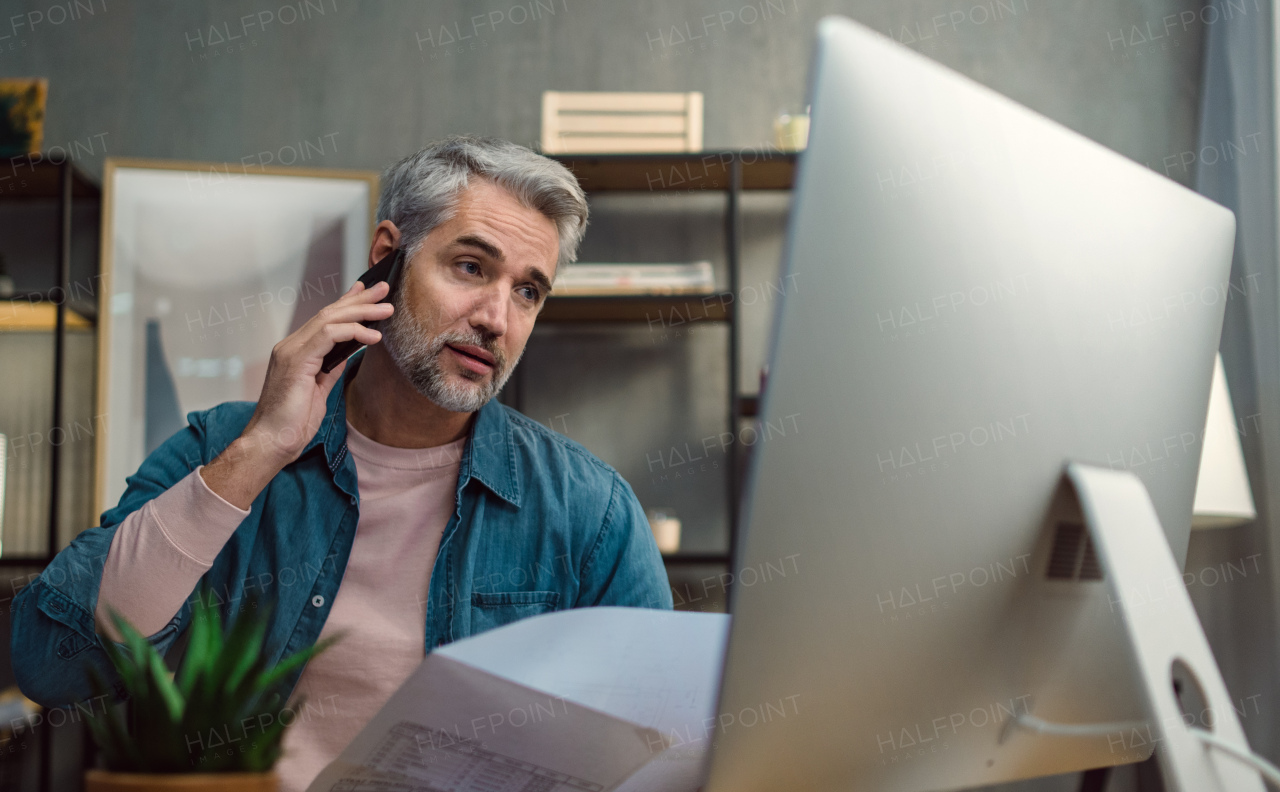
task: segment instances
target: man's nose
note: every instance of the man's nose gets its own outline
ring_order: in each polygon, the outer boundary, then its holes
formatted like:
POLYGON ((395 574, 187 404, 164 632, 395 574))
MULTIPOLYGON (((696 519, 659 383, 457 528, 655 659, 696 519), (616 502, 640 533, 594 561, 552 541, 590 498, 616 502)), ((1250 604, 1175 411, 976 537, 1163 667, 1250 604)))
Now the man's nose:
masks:
POLYGON ((506 291, 501 285, 494 284, 485 288, 477 298, 470 317, 470 323, 474 328, 483 330, 494 336, 500 336, 504 334, 506 329, 507 308, 506 291))

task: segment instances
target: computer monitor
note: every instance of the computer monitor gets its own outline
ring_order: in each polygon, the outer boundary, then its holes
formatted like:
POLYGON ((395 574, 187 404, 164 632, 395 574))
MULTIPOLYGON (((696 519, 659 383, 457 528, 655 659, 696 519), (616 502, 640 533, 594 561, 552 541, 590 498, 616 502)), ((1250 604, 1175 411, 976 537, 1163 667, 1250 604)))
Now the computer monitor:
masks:
POLYGON ((1066 724, 1143 721, 1143 706, 1117 617, 1084 534, 1049 530, 1051 505, 1068 461, 1131 470, 1145 484, 1179 567, 1185 562, 1201 440, 1225 303, 1246 296, 1251 284, 1229 280, 1235 221, 1231 212, 869 29, 840 18, 821 22, 811 88, 813 118, 808 148, 801 158, 783 265, 790 288, 776 315, 760 434, 744 492, 744 541, 708 791, 875 789, 879 792, 954 789, 1142 760, 1154 747, 1137 729, 1104 736, 1053 736, 1003 728, 1015 714, 1066 724))

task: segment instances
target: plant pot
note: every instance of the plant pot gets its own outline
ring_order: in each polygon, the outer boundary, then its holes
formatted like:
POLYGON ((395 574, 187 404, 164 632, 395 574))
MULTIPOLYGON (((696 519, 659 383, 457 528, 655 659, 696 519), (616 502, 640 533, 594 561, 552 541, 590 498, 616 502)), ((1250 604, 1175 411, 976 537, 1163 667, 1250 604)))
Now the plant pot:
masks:
POLYGON ((279 783, 275 772, 253 773, 210 773, 174 774, 122 773, 100 770, 88 770, 85 774, 85 792, 277 792, 279 783))

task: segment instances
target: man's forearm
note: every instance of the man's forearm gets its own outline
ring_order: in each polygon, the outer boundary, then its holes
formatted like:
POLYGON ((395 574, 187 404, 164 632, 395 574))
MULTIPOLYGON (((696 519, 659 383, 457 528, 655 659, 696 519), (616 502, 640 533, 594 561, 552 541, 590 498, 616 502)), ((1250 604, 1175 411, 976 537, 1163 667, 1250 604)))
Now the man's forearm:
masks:
POLYGON ((248 510, 255 499, 284 467, 282 456, 268 436, 249 434, 238 438, 208 465, 203 467, 199 473, 205 485, 224 500, 242 510, 248 510))
POLYGON ((198 469, 130 515, 117 527, 104 565, 95 615, 98 627, 114 639, 120 639, 110 624, 109 610, 117 611, 145 636, 161 630, 176 614, 248 512, 223 498, 206 485, 201 475, 204 469, 198 469))

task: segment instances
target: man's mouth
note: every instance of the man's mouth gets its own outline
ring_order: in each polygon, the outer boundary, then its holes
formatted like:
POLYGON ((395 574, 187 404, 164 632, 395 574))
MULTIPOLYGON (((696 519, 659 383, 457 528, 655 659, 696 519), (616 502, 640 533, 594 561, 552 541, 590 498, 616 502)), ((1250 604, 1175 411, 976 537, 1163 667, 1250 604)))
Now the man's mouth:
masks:
POLYGON ((496 366, 496 361, 492 354, 480 347, 469 345, 460 345, 446 344, 447 348, 452 352, 464 367, 474 372, 483 374, 492 372, 496 366))

